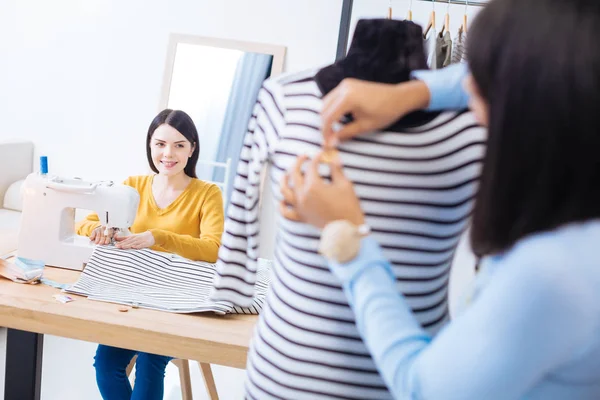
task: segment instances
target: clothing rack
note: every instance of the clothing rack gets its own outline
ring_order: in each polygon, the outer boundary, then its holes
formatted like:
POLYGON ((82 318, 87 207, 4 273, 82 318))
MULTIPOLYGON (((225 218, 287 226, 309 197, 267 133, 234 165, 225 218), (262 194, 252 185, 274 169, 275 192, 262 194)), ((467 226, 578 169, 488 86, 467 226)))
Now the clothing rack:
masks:
MULTIPOLYGON (((348 45, 353 5, 354 0, 343 0, 341 17, 336 56, 336 60, 339 60, 345 57, 348 45)), ((441 5, 445 4, 464 5, 480 7, 484 7, 489 0, 417 0, 415 1, 439 3, 441 5)))
POLYGON ((451 1, 445 0, 417 0, 415 1, 429 2, 433 2, 443 4, 450 4, 459 5, 478 6, 482 7, 483 6, 489 1, 487 0, 471 0, 467 1, 463 0, 449 0, 451 1))

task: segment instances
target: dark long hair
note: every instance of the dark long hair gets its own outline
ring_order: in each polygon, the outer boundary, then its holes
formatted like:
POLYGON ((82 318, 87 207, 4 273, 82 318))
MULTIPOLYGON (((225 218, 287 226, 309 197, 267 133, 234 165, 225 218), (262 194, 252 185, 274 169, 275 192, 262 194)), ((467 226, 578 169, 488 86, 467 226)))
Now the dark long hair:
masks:
POLYGON ((166 124, 172 127, 182 134, 195 148, 184 169, 184 173, 191 178, 197 178, 196 171, 196 166, 199 158, 200 146, 198 133, 194 123, 190 116, 183 111, 177 110, 165 109, 158 114, 152 121, 148 130, 146 142, 147 158, 151 169, 156 173, 159 173, 152 159, 150 145, 152 137, 156 129, 161 125, 166 124))
POLYGON ((600 25, 600 2, 587 0, 493 0, 480 12, 469 33, 468 55, 472 74, 481 94, 489 104, 489 142, 474 213, 471 239, 474 252, 480 256, 505 251, 526 235, 552 230, 565 224, 600 218, 600 47, 596 41, 597 30, 600 25))

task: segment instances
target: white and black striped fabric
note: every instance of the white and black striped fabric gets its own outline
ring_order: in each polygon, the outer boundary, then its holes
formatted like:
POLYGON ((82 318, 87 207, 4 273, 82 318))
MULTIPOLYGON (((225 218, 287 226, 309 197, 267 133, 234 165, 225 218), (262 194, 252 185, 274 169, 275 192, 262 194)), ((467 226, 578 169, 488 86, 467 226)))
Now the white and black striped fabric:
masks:
MULTIPOLYGON (((425 328, 434 333, 448 321, 447 297, 450 266, 461 234, 467 226, 472 209, 485 150, 486 131, 477 125, 471 112, 441 113, 425 125, 399 132, 380 132, 357 138, 340 146, 339 151, 345 173, 353 182, 374 237, 380 243, 396 274, 398 291, 404 294, 415 315, 425 328)), ((265 306, 260 316, 249 355, 247 369, 246 399, 387 399, 391 397, 356 329, 354 316, 346 300, 339 281, 330 273, 326 262, 317 252, 320 233, 313 227, 279 218, 273 275, 265 306)), ((277 201, 281 200, 279 181, 301 154, 313 155, 322 150, 321 122, 322 94, 314 79, 315 70, 303 73, 282 76, 266 81, 260 94, 241 155, 219 255, 213 298, 243 306, 251 305, 256 277, 256 260, 258 256, 260 173, 268 162, 271 166, 270 179, 277 201)))
POLYGON ((209 294, 215 274, 215 264, 192 261, 173 254, 157 252, 148 249, 136 250, 121 250, 111 246, 97 246, 78 281, 66 291, 85 296, 92 300, 103 301, 177 313, 189 313, 212 312, 220 314, 230 313, 249 314, 258 314, 262 308, 269 283, 269 270, 259 269, 256 287, 257 291, 249 307, 232 307, 227 303, 210 301, 209 294))

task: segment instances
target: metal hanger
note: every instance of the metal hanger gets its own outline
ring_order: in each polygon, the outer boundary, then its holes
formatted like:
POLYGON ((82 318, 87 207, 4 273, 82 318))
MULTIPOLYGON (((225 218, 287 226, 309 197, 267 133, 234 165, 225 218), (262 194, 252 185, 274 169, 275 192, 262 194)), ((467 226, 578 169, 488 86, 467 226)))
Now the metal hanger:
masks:
POLYGON ((393 10, 392 5, 392 0, 389 0, 388 15, 387 19, 392 19, 393 10))
POLYGON ((407 14, 407 18, 405 18, 409 21, 412 21, 413 19, 412 6, 413 0, 410 0, 408 13, 407 14))

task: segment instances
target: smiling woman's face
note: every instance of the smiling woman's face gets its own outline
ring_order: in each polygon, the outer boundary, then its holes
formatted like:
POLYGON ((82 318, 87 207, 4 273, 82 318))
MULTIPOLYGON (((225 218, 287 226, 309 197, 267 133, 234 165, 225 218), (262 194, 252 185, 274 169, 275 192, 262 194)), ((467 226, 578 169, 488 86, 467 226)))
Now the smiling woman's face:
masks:
POLYGON ((173 176, 182 172, 194 150, 194 145, 187 140, 179 131, 167 124, 162 124, 155 130, 150 143, 151 153, 153 163, 160 174, 173 176))

